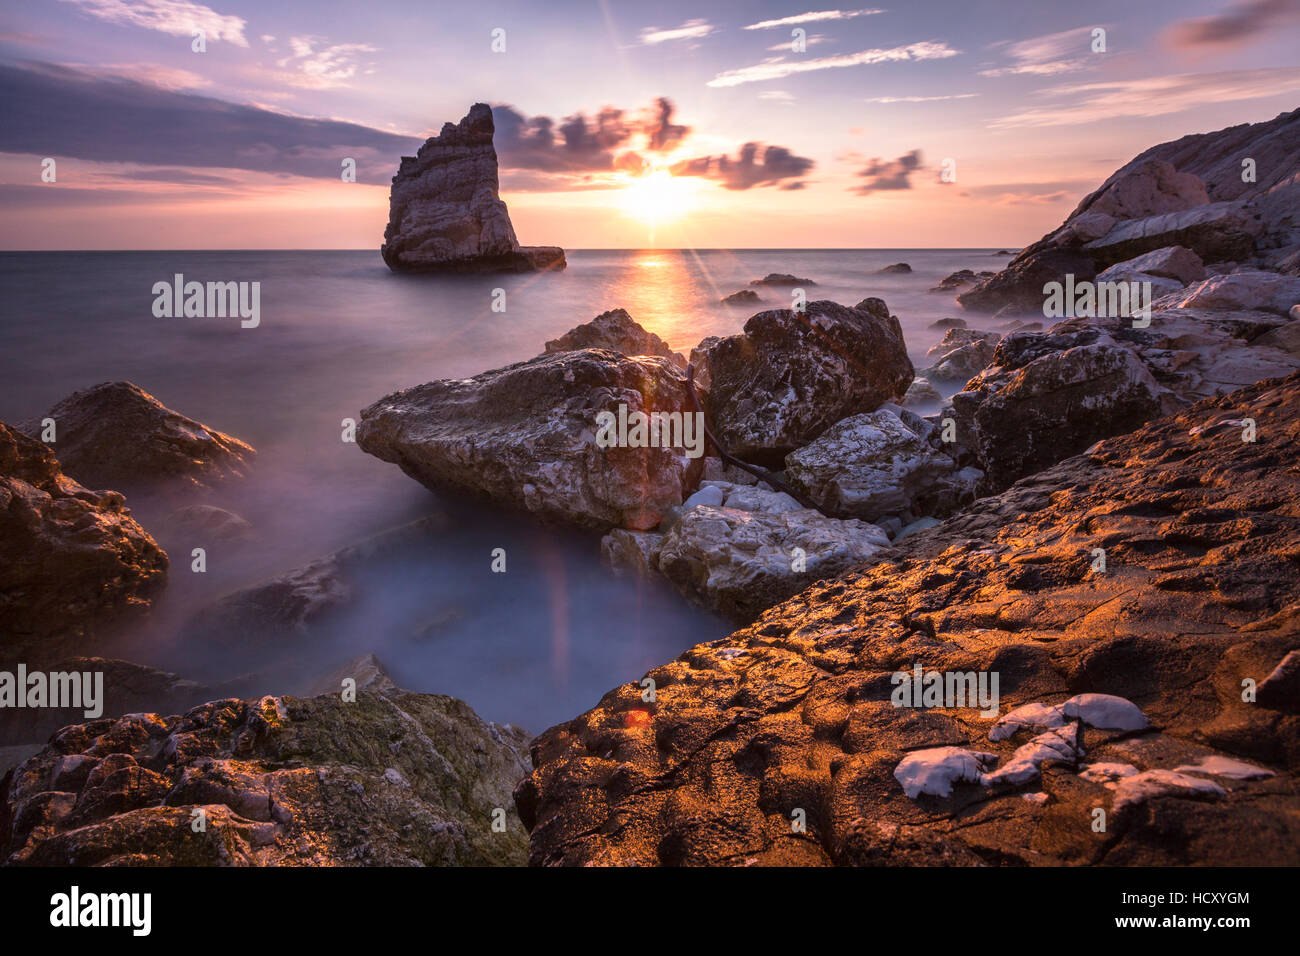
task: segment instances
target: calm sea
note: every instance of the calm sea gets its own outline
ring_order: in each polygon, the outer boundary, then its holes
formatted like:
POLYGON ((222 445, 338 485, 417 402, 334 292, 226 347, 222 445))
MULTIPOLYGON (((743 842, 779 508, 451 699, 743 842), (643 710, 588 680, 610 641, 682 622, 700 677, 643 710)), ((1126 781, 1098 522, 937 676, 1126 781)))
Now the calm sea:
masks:
MULTIPOLYGON (((190 573, 186 542, 169 540, 161 528, 162 503, 133 497, 128 504, 173 556, 171 582, 150 623, 108 652, 208 682, 254 672, 269 692, 301 692, 318 669, 373 650, 404 687, 462 697, 484 716, 539 731, 593 705, 605 691, 671 659, 692 644, 726 635, 727 623, 687 606, 660 581, 645 585, 615 579, 600 566, 596 535, 543 528, 516 516, 437 497, 389 465, 340 440, 340 421, 392 390, 439 378, 465 377, 539 354, 545 341, 616 306, 683 352, 706 336, 735 333, 754 310, 723 307, 717 300, 770 272, 788 272, 814 280, 808 296, 852 304, 869 295, 882 296, 900 318, 915 365, 942 335, 928 326, 940 317, 962 314, 950 297, 926 291, 957 268, 996 269, 1007 260, 983 250, 754 251, 573 251, 564 273, 489 277, 400 277, 389 273, 376 252, 265 252, 0 253, 0 421, 36 418, 74 390, 111 379, 133 381, 173 409, 251 443, 260 452, 251 479, 208 500, 245 516, 258 531, 252 542, 210 554, 206 574, 190 573), (450 525, 431 544, 368 567, 354 607, 309 648, 263 647, 242 651, 190 646, 176 637, 183 619, 216 596, 276 575, 359 539, 436 511, 446 512, 450 525), (261 325, 245 330, 236 318, 154 318, 152 286, 177 274, 188 280, 261 282, 261 325), (490 553, 499 546, 508 552, 507 574, 490 573, 490 553), (896 261, 912 265, 910 275, 873 274, 896 261), (494 289, 505 289, 506 312, 491 311, 494 289)), ((789 306, 787 290, 759 290, 771 307, 789 306)))

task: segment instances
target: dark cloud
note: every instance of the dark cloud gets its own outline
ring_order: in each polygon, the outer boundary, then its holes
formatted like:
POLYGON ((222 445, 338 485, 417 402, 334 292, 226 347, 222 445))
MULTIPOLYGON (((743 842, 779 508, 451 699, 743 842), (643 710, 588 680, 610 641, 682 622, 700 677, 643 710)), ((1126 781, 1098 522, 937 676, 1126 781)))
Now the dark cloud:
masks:
POLYGON ((911 189, 910 175, 921 167, 921 152, 915 149, 891 161, 886 161, 876 158, 871 159, 866 167, 856 174, 867 181, 853 188, 856 193, 865 195, 873 192, 911 189))
POLYGON ((1192 48, 1210 46, 1243 46, 1269 31, 1274 27, 1288 21, 1300 19, 1300 0, 1246 0, 1212 16, 1181 21, 1173 25, 1167 35, 1170 42, 1177 47, 1192 48))
POLYGON ((674 106, 670 100, 661 96, 656 102, 651 119, 645 123, 644 131, 649 139, 648 150, 659 152, 670 150, 681 142, 689 132, 689 127, 682 125, 675 125, 671 123, 674 106))
POLYGON ((493 106, 493 116, 496 130, 494 142, 502 168, 529 169, 552 172, 600 171, 613 169, 617 150, 629 142, 636 129, 625 117, 625 111, 608 106, 590 118, 579 112, 558 123, 549 116, 526 117, 509 105, 493 106))
POLYGON ((741 147, 738 157, 734 159, 723 156, 694 158, 674 164, 670 171, 676 176, 700 176, 718 181, 727 189, 744 190, 759 186, 780 186, 784 189, 802 188, 802 183, 786 183, 785 180, 799 180, 815 166, 813 160, 795 155, 788 149, 778 146, 763 147, 760 143, 750 142, 741 147), (762 155, 761 162, 758 157, 761 149, 762 155))
POLYGON ((0 65, 0 98, 5 104, 5 120, 0 125, 0 152, 165 166, 228 168, 311 177, 339 179, 343 157, 357 160, 357 181, 386 185, 404 154, 414 153, 421 141, 352 123, 290 116, 265 109, 162 88, 129 79, 105 76, 49 64, 0 65))

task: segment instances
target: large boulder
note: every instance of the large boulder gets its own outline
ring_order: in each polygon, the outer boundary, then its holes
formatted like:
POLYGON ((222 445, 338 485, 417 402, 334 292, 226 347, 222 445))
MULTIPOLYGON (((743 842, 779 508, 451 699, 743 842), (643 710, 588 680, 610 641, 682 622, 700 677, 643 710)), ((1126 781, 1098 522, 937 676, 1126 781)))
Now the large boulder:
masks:
POLYGON ((428 139, 414 157, 403 157, 390 191, 390 215, 380 253, 394 272, 518 272, 565 267, 564 251, 555 247, 520 247, 504 203, 499 197, 498 162, 493 144, 494 122, 490 106, 478 102, 457 126, 446 122, 438 136, 428 139))
POLYGON ((915 375, 897 322, 877 298, 863 303, 879 303, 880 309, 849 308, 830 301, 808 302, 805 314, 785 309, 760 312, 749 319, 742 334, 721 339, 707 351, 710 388, 707 404, 718 440, 731 455, 763 465, 778 465, 787 453, 815 438, 839 419, 904 396, 915 375))
POLYGON ((590 322, 573 328, 563 336, 545 343, 544 352, 549 353, 576 351, 589 348, 602 348, 628 355, 652 355, 666 358, 680 366, 685 367, 685 361, 681 355, 675 352, 658 336, 642 328, 624 309, 615 309, 599 315, 590 322))
POLYGON ((1091 280, 1096 275, 1096 268, 1091 257, 1073 249, 1048 248, 1018 256, 1003 270, 955 297, 962 307, 975 312, 990 313, 1005 310, 1017 313, 1042 314, 1045 296, 1043 288, 1046 283, 1061 281, 1066 274, 1073 274, 1076 280, 1091 280))
POLYGON ((166 580, 169 559, 153 539, 132 517, 121 494, 114 491, 91 491, 64 475, 51 448, 0 422, 0 660, 48 658, 84 644, 100 627, 145 611, 166 580))
POLYGON ((0 784, 6 826, 0 855, 9 865, 38 866, 510 865, 523 862, 527 836, 509 809, 511 788, 528 771, 524 732, 482 721, 465 703, 448 697, 392 691, 361 693, 350 703, 336 694, 308 699, 271 697, 215 700, 179 716, 136 714, 66 727, 0 784))
POLYGON ((1300 539, 1293 504, 1300 496, 1300 375, 1211 400, 1074 457, 930 530, 919 531, 878 563, 812 587, 726 639, 697 646, 650 672, 656 699, 647 705, 637 678, 611 690, 589 711, 542 734, 533 743, 534 772, 516 789, 516 804, 531 835, 530 861, 536 865, 1300 865, 1300 724, 1288 702, 1243 700, 1242 686, 1272 679, 1296 645, 1300 584, 1293 562, 1300 539), (892 700, 916 666, 931 674, 1000 678, 992 713, 970 700, 892 700), (1250 416, 1258 422, 1259 441, 1203 425, 1250 416), (1093 829, 1097 807, 1107 811, 1104 832, 1093 829), (1104 572, 1093 571, 1099 547, 1107 557, 1104 572))
POLYGON ((1204 263, 1194 251, 1182 246, 1167 246, 1114 265, 1098 275, 1098 281, 1106 281, 1115 278, 1120 272, 1138 273, 1172 279, 1184 286, 1205 278, 1206 274, 1204 263))
POLYGON ((703 434, 694 430, 701 447, 598 447, 598 413, 619 414, 623 405, 630 420, 634 413, 674 413, 695 426, 683 372, 671 361, 653 356, 627 356, 600 348, 549 354, 466 379, 436 381, 388 395, 362 411, 357 436, 361 450, 399 465, 406 473, 432 489, 467 493, 546 518, 601 528, 622 527, 645 529, 654 527, 668 510, 679 505, 698 481, 704 458, 689 456, 703 449, 703 434))
POLYGON ((996 344, 1001 338, 1000 333, 961 328, 948 330, 940 342, 927 351, 927 358, 935 359, 935 364, 919 373, 929 380, 939 382, 966 381, 986 368, 992 360, 996 344))
POLYGON ((824 513, 841 518, 860 518, 871 522, 897 515, 906 523, 921 515, 948 514, 962 496, 957 491, 956 466, 952 458, 937 451, 889 408, 843 418, 811 443, 786 457, 786 477, 797 489, 807 495, 824 513))
MULTIPOLYGON (((193 488, 209 488, 246 475, 257 452, 248 444, 167 408, 153 396, 128 381, 103 383, 74 393, 51 408, 45 417, 54 421, 54 439, 51 443, 65 472, 81 483, 95 487, 145 487, 175 485, 193 488)), ((21 428, 34 438, 43 432, 42 422, 26 422, 21 428)))

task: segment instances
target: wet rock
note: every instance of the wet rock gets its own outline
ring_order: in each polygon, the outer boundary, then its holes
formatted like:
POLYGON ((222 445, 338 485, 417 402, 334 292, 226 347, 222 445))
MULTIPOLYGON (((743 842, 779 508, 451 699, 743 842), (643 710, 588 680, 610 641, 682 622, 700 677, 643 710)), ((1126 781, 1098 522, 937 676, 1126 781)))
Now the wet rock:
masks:
POLYGON ((523 732, 483 721, 466 704, 448 697, 392 691, 360 694, 352 704, 333 696, 214 700, 177 717, 141 714, 68 726, 2 783, 0 794, 9 821, 2 853, 10 866, 510 865, 523 861, 526 834, 510 809, 510 789, 528 769, 523 732), (504 807, 506 832, 493 832, 493 814, 504 807), (190 825, 201 809, 206 826, 200 833, 190 825))
POLYGON ((64 474, 51 448, 0 422, 0 660, 47 659, 76 649, 83 652, 98 631, 147 611, 155 595, 165 584, 169 560, 153 539, 132 517, 121 494, 114 491, 90 491, 64 474))
POLYGON ((362 411, 357 436, 360 449, 399 466, 409 475, 432 489, 471 494, 545 518, 600 528, 624 527, 640 531, 655 527, 667 510, 679 505, 697 482, 703 461, 682 447, 598 447, 598 413, 609 412, 677 413, 695 424, 683 373, 673 362, 655 356, 630 357, 599 348, 545 355, 467 379, 435 381, 386 396, 362 411))
MULTIPOLYGON (((256 453, 251 446, 167 408, 154 397, 130 382, 107 382, 76 392, 55 405, 44 417, 55 421, 55 439, 51 444, 66 474, 91 487, 136 487, 175 484, 193 488, 211 487, 246 476, 256 453)), ((41 422, 28 422, 21 429, 33 437, 41 435, 41 422)))
POLYGON ((918 408, 942 402, 942 396, 929 379, 922 377, 917 377, 909 387, 902 400, 902 405, 907 408, 918 408))
POLYGON ((630 356, 643 355, 661 356, 684 368, 686 364, 685 359, 679 354, 671 350, 667 343, 635 322, 624 309, 615 309, 601 314, 590 322, 576 327, 561 337, 545 344, 545 353, 571 352, 591 348, 607 349, 630 356))
POLYGON ((877 270, 877 274, 902 274, 911 273, 912 269, 908 263, 896 263, 877 270))
POLYGON ((656 570, 654 561, 665 535, 653 532, 643 532, 615 529, 601 539, 601 554, 603 562, 618 576, 628 575, 639 578, 646 578, 656 570))
POLYGON ((722 865, 771 860, 802 864, 985 865, 1294 865, 1300 861, 1300 719, 1241 699, 1242 679, 1267 676, 1294 647, 1300 582, 1292 567, 1300 533, 1291 503, 1299 497, 1300 374, 1213 399, 1103 443, 908 539, 875 563, 813 586, 726 639, 697 646, 646 675, 656 683, 656 702, 646 705, 639 680, 614 688, 591 710, 542 734, 533 743, 535 769, 515 791, 536 864, 722 865), (1086 694, 1122 698, 1139 708, 1150 726, 1124 731, 1083 726, 1071 746, 992 782, 954 783, 950 795, 906 792, 894 772, 908 756, 936 747, 995 754, 996 767, 977 759, 971 775, 1035 762, 1024 741, 987 739, 994 722, 970 707, 895 707, 893 675, 917 665, 944 673, 998 673, 1003 712, 1036 702, 1049 708, 1086 694), (1192 432, 1209 420, 1255 416, 1262 439, 1251 444, 1228 432, 1192 432), (1253 765, 1276 776, 1212 777, 1188 768, 1223 769, 1224 758, 1253 765), (1191 782, 1175 787, 1125 784, 1145 773, 1148 783, 1174 773, 1191 782), (1092 809, 1101 807, 1112 823, 1103 834, 1091 831, 1092 809), (1095 548, 1106 550, 1106 572, 1091 571, 1095 548), (806 832, 792 834, 790 819, 800 809, 806 832))
POLYGON ((720 300, 722 304, 739 306, 752 305, 758 304, 762 301, 755 291, 747 289, 735 292, 725 297, 720 300))
POLYGON ((864 408, 871 409, 904 394, 915 376, 896 319, 881 311, 846 307, 830 301, 808 302, 806 315, 787 310, 762 311, 749 319, 742 334, 724 338, 708 350, 710 388, 707 404, 718 440, 732 455, 756 464, 777 465, 787 453, 812 440, 837 420, 864 408))
POLYGON ((381 252, 390 269, 396 272, 519 272, 565 267, 564 251, 556 247, 520 247, 504 202, 500 200, 497 157, 493 144, 494 125, 491 107, 479 102, 457 125, 445 123, 439 135, 428 139, 414 157, 403 157, 390 191, 390 214, 381 252))
POLYGON ((187 505, 170 513, 164 520, 164 525, 168 532, 174 535, 191 539, 197 543, 212 542, 225 543, 246 541, 254 536, 254 528, 247 520, 230 511, 210 505, 187 505))
POLYGON ((937 320, 929 325, 929 329, 965 329, 967 324, 965 319, 948 317, 937 320))
POLYGON ((813 280, 797 277, 791 274, 771 273, 761 279, 751 281, 749 285, 758 286, 798 286, 817 285, 813 280))
POLYGON ((921 375, 932 381, 940 382, 966 381, 985 369, 992 362, 996 344, 1002 337, 999 333, 965 329, 949 329, 941 342, 927 351, 927 358, 937 359, 934 365, 921 371, 921 375))

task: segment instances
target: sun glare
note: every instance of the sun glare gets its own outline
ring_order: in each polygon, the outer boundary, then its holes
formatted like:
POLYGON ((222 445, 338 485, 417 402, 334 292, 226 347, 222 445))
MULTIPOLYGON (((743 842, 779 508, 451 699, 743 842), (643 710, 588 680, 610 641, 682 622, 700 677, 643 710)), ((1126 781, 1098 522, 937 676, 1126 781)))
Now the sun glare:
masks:
POLYGON ((658 170, 633 180, 622 192, 621 203, 624 212, 650 226, 672 221, 679 218, 694 206, 694 190, 692 182, 685 178, 675 178, 666 170, 658 170))

